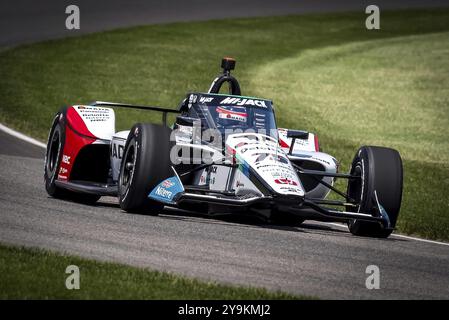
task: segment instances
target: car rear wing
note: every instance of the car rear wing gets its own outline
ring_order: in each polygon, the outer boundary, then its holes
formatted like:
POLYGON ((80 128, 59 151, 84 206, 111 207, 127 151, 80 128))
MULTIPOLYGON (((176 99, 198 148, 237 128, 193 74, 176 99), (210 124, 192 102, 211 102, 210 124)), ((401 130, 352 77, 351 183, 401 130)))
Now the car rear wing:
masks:
POLYGON ((109 102, 99 101, 95 101, 91 103, 88 105, 93 106, 118 107, 125 108, 139 109, 144 110, 161 112, 162 114, 162 123, 167 126, 167 114, 170 113, 174 113, 178 114, 181 112, 178 110, 165 108, 154 106, 135 105, 131 104, 119 103, 109 102))

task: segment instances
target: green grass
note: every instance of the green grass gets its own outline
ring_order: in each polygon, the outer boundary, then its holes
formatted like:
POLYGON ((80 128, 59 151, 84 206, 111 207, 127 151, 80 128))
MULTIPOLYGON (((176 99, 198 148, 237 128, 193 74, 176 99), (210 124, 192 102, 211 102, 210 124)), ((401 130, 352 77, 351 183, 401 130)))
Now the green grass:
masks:
POLYGON ((0 299, 159 299, 166 300, 189 299, 294 299, 298 299, 302 297, 279 292, 270 292, 265 289, 224 285, 211 282, 204 282, 170 274, 112 263, 100 262, 67 255, 58 254, 36 249, 30 249, 0 245, 0 299), (68 290, 65 285, 66 280, 69 275, 64 272, 69 265, 75 265, 79 267, 80 275, 80 290, 68 290))
MULTIPOLYGON (((404 160, 405 174, 403 205, 398 225, 399 232, 437 239, 449 240, 449 198, 445 192, 449 187, 449 25, 449 9, 381 12, 381 30, 367 31, 364 25, 366 16, 364 12, 230 20, 139 27, 25 46, 0 52, 0 121, 40 139, 45 140, 52 116, 61 105, 106 100, 175 107, 188 91, 206 91, 213 77, 219 72, 218 63, 222 56, 229 55, 237 58, 237 69, 234 74, 240 79, 243 94, 271 98, 276 105, 278 125, 317 132, 324 151, 334 155, 340 160, 343 169, 347 169, 357 148, 365 144, 390 146, 399 150, 404 160)), ((117 129, 127 129, 135 122, 159 119, 159 115, 119 110, 117 129)))

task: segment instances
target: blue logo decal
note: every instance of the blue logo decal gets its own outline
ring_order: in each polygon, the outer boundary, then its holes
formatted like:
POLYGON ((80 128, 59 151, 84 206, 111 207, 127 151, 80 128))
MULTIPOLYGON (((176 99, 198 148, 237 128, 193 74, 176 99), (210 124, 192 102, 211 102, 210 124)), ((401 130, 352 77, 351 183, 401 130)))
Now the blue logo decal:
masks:
POLYGON ((161 202, 173 204, 174 203, 173 198, 178 194, 184 191, 183 185, 177 176, 174 176, 164 180, 160 183, 152 190, 148 196, 150 198, 161 202))

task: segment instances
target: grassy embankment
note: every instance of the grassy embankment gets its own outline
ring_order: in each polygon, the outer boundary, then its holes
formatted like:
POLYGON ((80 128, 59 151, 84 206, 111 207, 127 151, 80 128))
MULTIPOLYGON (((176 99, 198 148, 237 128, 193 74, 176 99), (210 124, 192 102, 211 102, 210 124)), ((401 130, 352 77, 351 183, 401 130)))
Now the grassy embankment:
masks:
POLYGON ((278 292, 270 292, 264 289, 232 286, 194 280, 166 273, 154 271, 112 263, 100 262, 41 250, 12 247, 0 245, 0 299, 166 299, 170 300, 177 299, 287 299, 297 299, 301 297, 278 292), (79 267, 80 281, 80 290, 68 290, 65 285, 67 277, 71 275, 64 272, 69 265, 75 265, 79 267))

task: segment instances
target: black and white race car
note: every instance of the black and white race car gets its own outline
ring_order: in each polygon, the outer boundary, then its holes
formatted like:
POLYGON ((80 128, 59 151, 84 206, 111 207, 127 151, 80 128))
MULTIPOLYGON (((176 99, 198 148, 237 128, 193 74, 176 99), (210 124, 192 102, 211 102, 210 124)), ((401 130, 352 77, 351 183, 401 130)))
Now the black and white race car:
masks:
POLYGON ((119 103, 101 102, 65 107, 56 114, 50 130, 45 161, 45 187, 50 196, 89 203, 95 202, 102 196, 117 196, 122 210, 156 215, 166 206, 192 210, 213 215, 234 213, 256 215, 271 221, 302 221, 306 219, 347 222, 351 232, 357 236, 388 237, 395 226, 401 206, 403 172, 401 158, 397 151, 383 147, 363 146, 356 153, 348 174, 338 172, 338 161, 333 157, 320 151, 317 135, 306 131, 277 128, 273 103, 269 100, 241 95, 239 83, 230 73, 236 61, 226 57, 222 62, 223 73, 215 79, 207 93, 189 93, 176 110, 119 103), (162 124, 137 123, 128 131, 116 132, 114 107, 141 109, 162 112, 162 124), (334 183, 337 178, 347 180, 347 188, 343 191, 336 189, 334 183), (171 128, 166 125, 168 112, 178 114, 171 128), (224 84, 229 85, 229 94, 218 93, 224 84), (327 197, 331 191, 335 192, 341 199, 327 197))

